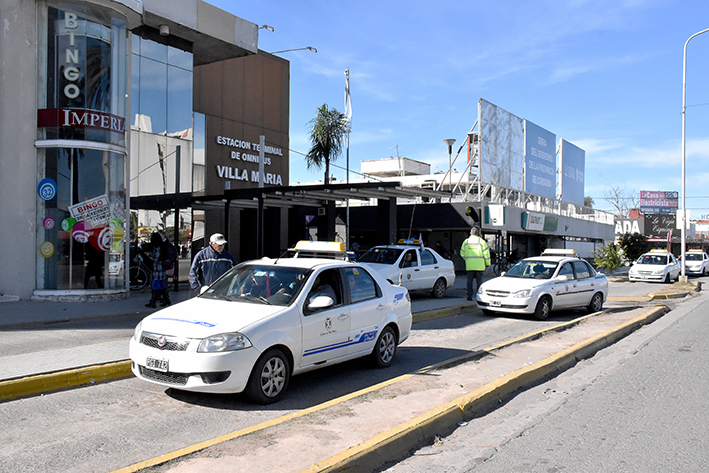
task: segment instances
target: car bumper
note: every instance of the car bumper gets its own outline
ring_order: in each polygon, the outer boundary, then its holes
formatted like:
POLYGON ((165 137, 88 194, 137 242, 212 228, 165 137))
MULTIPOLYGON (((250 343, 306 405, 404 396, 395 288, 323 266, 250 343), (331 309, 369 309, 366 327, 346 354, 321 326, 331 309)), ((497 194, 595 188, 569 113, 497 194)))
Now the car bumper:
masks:
POLYGON ((663 282, 667 276, 665 274, 661 274, 657 275, 653 274, 629 274, 628 276, 630 281, 650 281, 663 282))
POLYGON ((687 274, 694 275, 700 275, 704 272, 703 271, 701 267, 696 267, 692 268, 692 267, 687 266, 685 267, 685 271, 687 274))
POLYGON ((212 393, 237 393, 245 390, 252 368, 261 354, 253 347, 237 351, 217 353, 199 353, 189 350, 195 347, 188 347, 188 351, 183 352, 162 350, 140 344, 132 337, 129 347, 129 356, 132 362, 132 370, 136 377, 146 381, 168 387, 189 391, 212 393), (146 367, 148 358, 167 361, 167 372, 146 367))
POLYGON ((477 294, 475 299, 479 308, 503 312, 528 314, 533 313, 536 307, 537 298, 490 297, 490 296, 477 294))

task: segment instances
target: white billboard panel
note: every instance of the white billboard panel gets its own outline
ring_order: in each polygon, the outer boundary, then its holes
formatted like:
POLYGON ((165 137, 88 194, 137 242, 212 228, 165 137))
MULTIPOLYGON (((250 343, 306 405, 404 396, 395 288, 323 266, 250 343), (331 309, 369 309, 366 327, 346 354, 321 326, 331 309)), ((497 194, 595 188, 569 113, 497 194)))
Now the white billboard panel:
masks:
POLYGON ((556 135, 525 119, 525 191, 534 194, 554 199, 556 195, 556 135))
POLYGON ((585 151, 562 138, 561 143, 561 153, 561 200, 578 205, 583 205, 584 201, 584 184, 585 162, 585 151))
POLYGON ((522 119, 480 98, 479 104, 480 154, 480 175, 482 182, 516 190, 524 191, 524 128, 522 119))

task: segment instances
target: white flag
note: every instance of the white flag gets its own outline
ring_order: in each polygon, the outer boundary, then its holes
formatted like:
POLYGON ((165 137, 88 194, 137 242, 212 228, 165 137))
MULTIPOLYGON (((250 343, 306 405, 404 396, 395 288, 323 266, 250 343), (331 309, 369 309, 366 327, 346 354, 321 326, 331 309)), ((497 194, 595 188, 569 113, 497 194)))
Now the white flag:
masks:
POLYGON ((348 67, 345 71, 346 78, 345 95, 345 108, 344 113, 348 121, 350 121, 352 116, 352 110, 350 93, 349 76, 349 70, 348 67))

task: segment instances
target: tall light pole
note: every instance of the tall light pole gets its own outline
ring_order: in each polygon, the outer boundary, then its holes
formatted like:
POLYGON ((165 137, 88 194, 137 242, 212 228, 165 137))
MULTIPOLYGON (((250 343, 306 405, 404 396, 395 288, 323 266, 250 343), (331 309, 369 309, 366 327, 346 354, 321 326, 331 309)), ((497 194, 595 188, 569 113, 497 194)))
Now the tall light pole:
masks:
POLYGON ((682 116, 682 210, 681 247, 681 278, 682 282, 687 282, 686 269, 686 228, 687 224, 686 219, 686 84, 687 62, 687 49, 689 41, 699 35, 708 32, 709 28, 696 33, 689 37, 685 43, 684 47, 683 64, 683 93, 682 116))
POLYGON ((449 189, 451 193, 451 201, 452 201, 453 194, 452 196, 453 189, 452 184, 452 145, 455 143, 456 139, 445 139, 444 142, 448 146, 449 162, 449 189))

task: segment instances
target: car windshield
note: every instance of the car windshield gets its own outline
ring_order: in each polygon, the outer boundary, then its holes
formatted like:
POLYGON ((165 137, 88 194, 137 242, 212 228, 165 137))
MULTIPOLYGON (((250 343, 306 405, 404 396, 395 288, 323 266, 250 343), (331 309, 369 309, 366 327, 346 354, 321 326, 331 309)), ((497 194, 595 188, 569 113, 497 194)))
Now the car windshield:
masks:
POLYGON ((665 255, 657 255, 647 254, 640 257, 637 262, 638 264, 653 265, 661 265, 663 266, 668 264, 668 257, 665 255))
POLYGON ((242 264, 231 270, 216 282, 199 297, 220 299, 286 306, 291 304, 301 289, 310 270, 306 269, 268 265, 246 265, 242 264))
POLYGON ((505 273, 505 277, 525 278, 534 279, 550 279, 553 275, 558 264, 558 263, 550 261, 528 260, 523 260, 514 265, 510 270, 505 273))
POLYGON ((374 247, 358 258, 358 262, 385 264, 391 265, 396 263, 403 250, 398 248, 374 247))
POLYGON ((691 253, 687 253, 686 256, 686 260, 689 261, 702 261, 703 259, 703 255, 701 254, 691 253))

